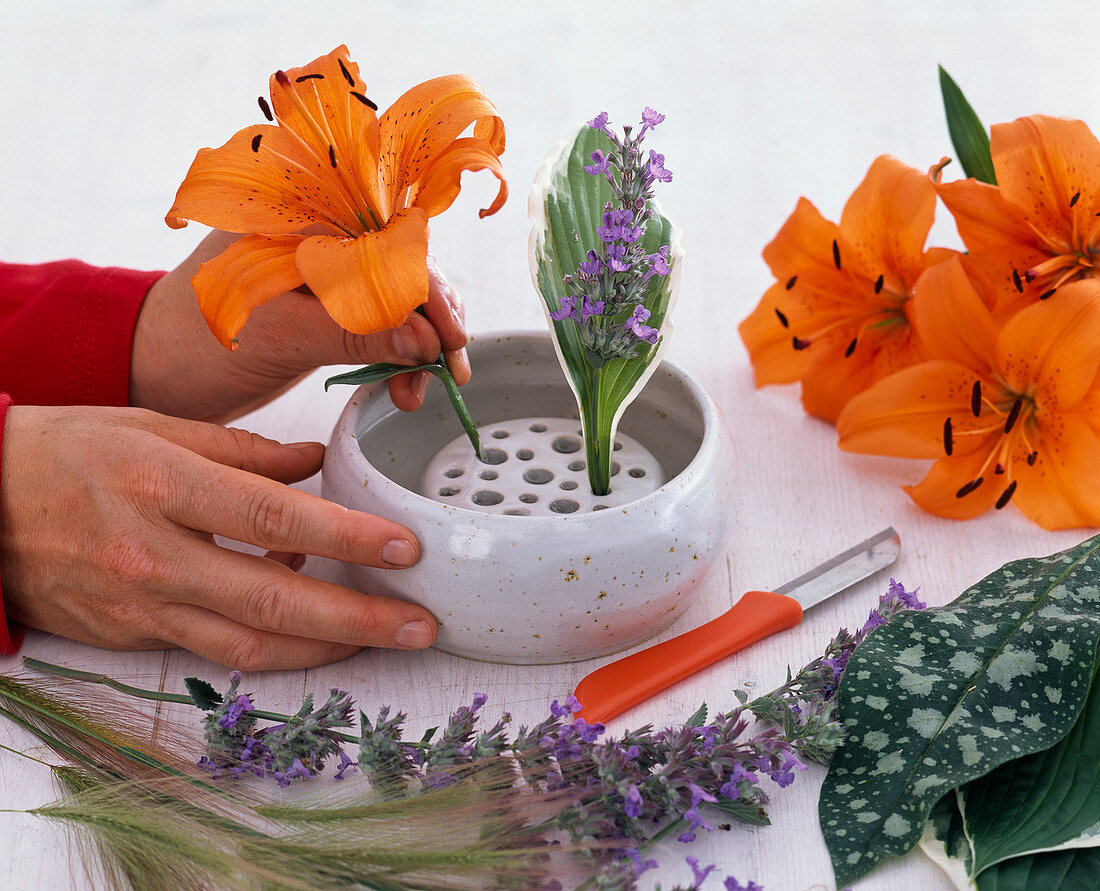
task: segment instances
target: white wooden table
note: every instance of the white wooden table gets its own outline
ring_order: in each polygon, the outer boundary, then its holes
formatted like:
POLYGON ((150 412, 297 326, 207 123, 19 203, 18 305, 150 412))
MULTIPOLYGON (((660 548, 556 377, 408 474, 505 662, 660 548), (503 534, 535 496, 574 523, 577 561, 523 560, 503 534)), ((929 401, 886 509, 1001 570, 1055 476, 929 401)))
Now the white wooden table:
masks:
MULTIPOLYGON (((727 610, 745 589, 777 585, 888 524, 900 531, 904 552, 891 573, 938 606, 1011 558, 1054 552, 1085 537, 1086 532, 1044 533, 1011 509, 962 524, 923 515, 898 487, 921 478, 920 463, 841 454, 831 427, 803 416, 794 387, 755 392, 736 328, 772 280, 759 254, 803 194, 833 220, 877 154, 890 153, 922 170, 950 152, 938 91, 937 63, 951 71, 987 124, 1037 112, 1077 117, 1100 128, 1100 58, 1080 42, 1100 24, 1095 5, 1087 2, 1001 3, 933 0, 918 3, 764 3, 697 0, 682 3, 466 2, 292 3, 258 0, 198 8, 183 1, 91 3, 47 2, 0 7, 0 258, 27 263, 74 256, 94 263, 168 269, 186 256, 202 232, 168 230, 161 220, 197 147, 217 144, 257 117, 256 100, 274 69, 302 64, 346 42, 380 105, 427 77, 463 70, 480 79, 508 123, 507 167, 513 198, 499 215, 479 222, 475 213, 493 191, 492 178, 469 175, 457 205, 432 223, 433 251, 466 300, 472 332, 543 325, 527 270, 526 190, 547 149, 580 122, 606 109, 614 122, 631 121, 647 104, 668 115, 651 140, 676 177, 660 194, 667 213, 683 227, 688 254, 670 357, 703 381, 724 412, 738 448, 737 533, 726 565, 666 637, 727 610)), ((348 687, 368 714, 387 702, 408 711, 414 732, 437 723, 478 691, 489 694, 488 715, 504 710, 531 723, 598 663, 523 668, 470 662, 439 653, 372 651, 327 668, 251 676, 246 684, 269 709, 292 709, 306 692, 348 687)), ((646 882, 688 883, 685 853, 774 891, 835 887, 815 816, 822 770, 812 770, 773 797, 770 829, 718 831, 689 847, 673 843, 646 882)), ((731 708, 735 686, 763 692, 818 653, 839 626, 859 626, 887 583, 880 575, 811 613, 801 626, 766 640, 614 721, 610 729, 683 720, 704 700, 714 708, 731 708)), ((0 887, 18 889, 88 887, 61 831, 37 818, 0 813, 0 887)), ((112 653, 30 632, 22 653, 171 690, 192 673, 222 684, 225 670, 183 652, 112 653)), ((242 424, 282 440, 326 439, 348 391, 322 393, 319 374, 242 424)), ((47 770, 0 752, 0 808, 29 808, 57 797, 47 770)), ((856 885, 860 889, 946 889, 939 871, 918 854, 887 865, 856 885)), ((0 724, 0 743, 26 749, 31 740, 10 726, 0 724)), ((936 243, 958 246, 944 211, 932 234, 936 243)), ((0 658, 0 671, 17 669, 18 658, 0 658)))

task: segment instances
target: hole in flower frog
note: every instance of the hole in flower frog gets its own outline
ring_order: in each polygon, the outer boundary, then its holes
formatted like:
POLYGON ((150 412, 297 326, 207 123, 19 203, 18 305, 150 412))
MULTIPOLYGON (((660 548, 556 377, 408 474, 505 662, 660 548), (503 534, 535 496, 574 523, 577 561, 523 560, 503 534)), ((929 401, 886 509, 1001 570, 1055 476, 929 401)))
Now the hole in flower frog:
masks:
POLYGON ((552 442, 552 447, 554 451, 564 454, 570 454, 579 451, 582 446, 581 442, 576 438, 567 436, 561 436, 552 442))
POLYGON ((560 483, 560 489, 570 491, 577 489, 578 485, 576 481, 570 480, 565 480, 560 483))
POLYGON ((530 504, 538 502, 538 496, 530 493, 524 493, 519 496, 519 500, 524 503, 530 504))
POLYGON ((568 466, 568 470, 576 472, 583 471, 587 464, 583 461, 572 461, 568 466))
POLYGON ((484 451, 484 463, 492 465, 502 464, 507 461, 508 457, 507 453, 500 449, 494 448, 486 448, 484 451))
POLYGON ((616 476, 621 470, 621 465, 617 462, 612 462, 611 471, 611 476, 616 476))
POLYGON ((531 460, 534 456, 534 453, 531 449, 524 448, 517 450, 516 455, 517 459, 525 461, 531 460))
POLYGON ((515 516, 528 516, 532 512, 525 508, 511 508, 503 511, 504 515, 515 516))
POLYGON ((554 474, 550 471, 544 468, 533 468, 523 472, 523 478, 526 482, 537 485, 547 484, 554 478, 554 474))
POLYGON ((439 495, 445 497, 450 497, 459 494, 461 490, 460 488, 452 486, 446 486, 441 488, 437 491, 439 495))
POLYGON ((538 423, 532 423, 528 429, 532 432, 539 433, 546 432, 547 428, 546 424, 538 423))
POLYGON ((509 434, 506 430, 497 430, 492 433, 492 437, 496 439, 503 439, 508 438, 509 434))
POLYGON ((498 504, 503 501, 503 495, 498 492, 490 490, 480 490, 472 495, 472 501, 479 506, 490 506, 498 504))
POLYGON ((613 447, 613 451, 617 451, 621 450, 623 446, 621 442, 616 441, 613 447))
POLYGON ((646 471, 642 468, 634 467, 636 468, 631 468, 628 472, 629 476, 636 478, 642 478, 646 475, 646 471))
POLYGON ((490 481, 497 479, 499 476, 498 472, 493 470, 484 470, 479 473, 479 477, 483 480, 490 481))
POLYGON ((605 510, 608 509, 608 505, 598 504, 593 506, 592 510, 595 511, 605 510))
POLYGON ((556 513, 567 514, 575 512, 579 509, 579 503, 571 499, 557 499, 550 504, 550 510, 556 513))
POLYGON ((464 472, 463 468, 453 467, 446 470, 443 475, 447 478, 452 479, 462 476, 464 472))

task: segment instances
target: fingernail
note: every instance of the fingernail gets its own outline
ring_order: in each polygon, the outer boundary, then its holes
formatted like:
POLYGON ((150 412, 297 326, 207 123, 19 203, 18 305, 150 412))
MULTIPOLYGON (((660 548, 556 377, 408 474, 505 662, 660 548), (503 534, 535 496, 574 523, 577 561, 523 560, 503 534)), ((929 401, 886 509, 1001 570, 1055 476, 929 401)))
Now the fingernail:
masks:
POLYGON ((430 373, 426 371, 420 371, 415 373, 410 386, 413 393, 421 403, 423 402, 430 379, 430 373))
POLYGON ((315 441, 304 441, 304 442, 287 443, 285 447, 299 451, 312 451, 319 448, 323 448, 323 444, 315 441))
POLYGON ((384 562, 394 567, 406 567, 411 565, 415 562, 416 552, 414 547, 409 541, 401 539, 391 539, 384 544, 381 550, 381 557, 384 562))
POLYGON ((419 362, 421 358, 421 350, 419 341, 415 333, 410 326, 404 325, 393 330, 391 340, 394 351, 399 357, 419 362))
POLYGON ((450 307, 450 313, 454 321, 460 330, 465 331, 465 323, 464 314, 459 306, 451 302, 450 307))
POLYGON ((396 633, 394 637, 394 643, 400 647, 419 649, 429 647, 434 639, 434 634, 426 622, 417 620, 405 623, 396 633))
POLYGON ((302 569, 306 562, 306 555, 300 554, 293 558, 289 565, 292 570, 296 572, 302 569))

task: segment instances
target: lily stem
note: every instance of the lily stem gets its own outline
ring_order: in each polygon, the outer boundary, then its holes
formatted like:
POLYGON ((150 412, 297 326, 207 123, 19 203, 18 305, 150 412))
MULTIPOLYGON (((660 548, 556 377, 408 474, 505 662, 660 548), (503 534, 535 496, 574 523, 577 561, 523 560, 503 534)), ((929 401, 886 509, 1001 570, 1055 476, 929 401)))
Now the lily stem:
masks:
POLYGON ((486 458, 477 428, 473 420, 456 383, 443 357, 441 355, 435 364, 439 369, 435 374, 442 383, 456 413, 470 441, 479 460, 486 464, 486 458))

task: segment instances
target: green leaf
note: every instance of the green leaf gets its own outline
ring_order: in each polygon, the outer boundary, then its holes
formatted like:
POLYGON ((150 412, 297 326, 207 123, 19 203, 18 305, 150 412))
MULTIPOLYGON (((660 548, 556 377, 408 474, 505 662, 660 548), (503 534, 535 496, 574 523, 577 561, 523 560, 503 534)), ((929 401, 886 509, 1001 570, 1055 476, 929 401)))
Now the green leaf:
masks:
POLYGON ((956 83, 941 66, 938 71, 949 134, 956 153, 966 175, 986 183, 996 185, 996 178, 990 151, 990 141, 986 130, 956 83))
POLYGON ((820 821, 841 887, 866 873, 886 856, 908 852, 920 837, 933 804, 951 790, 984 775, 1007 761, 1049 748, 1072 728, 1088 695, 1100 633, 1100 535, 1073 548, 1046 558, 1013 561, 985 578, 946 607, 904 613, 875 632, 853 653, 837 695, 839 713, 850 734, 832 763, 820 796, 820 821))
POLYGON ((407 366, 390 363, 377 363, 331 377, 325 381, 324 387, 326 392, 332 384, 340 384, 359 385, 384 381, 401 374, 418 371, 427 371, 442 379, 446 369, 442 369, 438 364, 434 363, 416 366, 407 366))
POLYGON ((685 726, 694 728, 703 726, 706 722, 708 714, 708 710, 707 706, 704 702, 686 721, 685 726))
POLYGON ((758 800, 747 798, 741 798, 734 800, 720 798, 717 803, 710 806, 724 814, 743 823, 756 826, 771 826, 770 819, 758 800))
POLYGON ((1048 750, 1011 761, 965 787, 961 800, 962 815, 974 855, 973 874, 977 875, 997 863, 1026 854, 1063 847, 1082 848, 1100 846, 1100 685, 1094 672, 1088 699, 1080 716, 1069 733, 1048 750))
POLYGON ((1100 870, 1100 849, 1088 848, 1069 851, 1048 853, 1015 859, 995 866, 981 874, 976 882, 978 891, 1071 891, 1095 891, 1100 870))
POLYGON ((184 683, 193 702, 198 708, 208 711, 216 709, 223 701, 223 696, 207 681, 194 677, 185 677, 184 683))
MULTIPOLYGON (((586 125, 581 127, 574 138, 561 143, 552 153, 537 177, 531 203, 534 225, 530 256, 533 281, 540 293, 568 381, 578 401, 593 488, 598 488, 595 473, 605 482, 610 478, 612 441, 622 413, 655 370, 671 328, 667 317, 675 301, 682 257, 678 231, 661 213, 656 201, 649 202, 654 214, 649 220, 641 243, 648 254, 668 245, 670 275, 651 277, 642 294, 642 301, 651 314, 646 323, 663 331, 660 341, 631 359, 614 359, 596 370, 588 361, 581 346, 577 326, 569 320, 559 322, 549 319, 549 312, 556 311, 569 291, 562 279, 575 273, 589 250, 600 250, 602 243, 596 233, 605 203, 612 200, 611 188, 605 177, 588 174, 584 169, 594 150, 611 151, 611 143, 605 134, 586 125)), ((621 325, 632 313, 629 309, 611 321, 621 325)))

